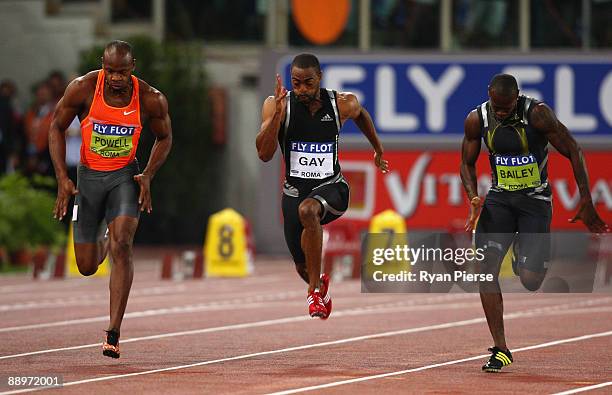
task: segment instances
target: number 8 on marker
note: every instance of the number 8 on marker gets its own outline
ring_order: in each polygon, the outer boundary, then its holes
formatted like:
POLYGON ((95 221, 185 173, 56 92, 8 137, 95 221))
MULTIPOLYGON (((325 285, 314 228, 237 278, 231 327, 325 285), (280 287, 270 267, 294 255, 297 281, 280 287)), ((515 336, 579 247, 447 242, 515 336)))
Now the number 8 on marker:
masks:
POLYGON ((234 229, 228 225, 224 225, 219 228, 219 237, 218 252, 220 256, 224 259, 229 259, 233 255, 234 251, 234 246, 232 242, 234 229))

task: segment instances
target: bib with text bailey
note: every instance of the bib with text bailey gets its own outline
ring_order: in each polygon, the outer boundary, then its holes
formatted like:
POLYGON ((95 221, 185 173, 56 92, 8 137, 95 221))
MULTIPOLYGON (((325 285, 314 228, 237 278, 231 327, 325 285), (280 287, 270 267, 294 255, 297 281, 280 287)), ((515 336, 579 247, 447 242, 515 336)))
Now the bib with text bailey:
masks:
POLYGON ((502 189, 510 191, 515 191, 530 188, 534 188, 541 185, 541 180, 537 160, 531 153, 527 155, 508 156, 502 155, 495 155, 494 160, 497 178, 497 186, 502 189))

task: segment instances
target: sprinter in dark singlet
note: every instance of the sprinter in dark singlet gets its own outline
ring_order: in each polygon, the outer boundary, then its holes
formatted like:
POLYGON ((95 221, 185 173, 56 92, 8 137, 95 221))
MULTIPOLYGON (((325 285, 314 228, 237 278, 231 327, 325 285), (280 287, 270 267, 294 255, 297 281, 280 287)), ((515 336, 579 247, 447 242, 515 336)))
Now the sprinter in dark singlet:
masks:
POLYGON ((349 187, 341 172, 338 156, 338 138, 341 127, 347 119, 352 119, 374 147, 374 163, 384 172, 388 171, 388 163, 383 158, 383 148, 378 138, 370 115, 359 103, 356 97, 351 93, 320 88, 321 72, 318 59, 312 54, 302 54, 295 57, 291 66, 291 77, 292 91, 288 91, 283 87, 280 76, 276 76, 275 95, 267 98, 262 108, 262 123, 256 142, 259 158, 263 161, 270 161, 279 145, 284 158, 286 171, 282 202, 285 238, 299 274, 308 285, 307 299, 310 316, 325 319, 331 314, 332 303, 329 291, 329 275, 321 275, 322 225, 337 219, 347 210, 349 202, 349 187))
POLYGON ((53 215, 60 220, 67 214, 69 198, 76 194, 72 215, 76 260, 79 271, 86 276, 94 274, 110 249, 112 268, 110 280, 110 321, 103 347, 103 355, 119 359, 120 353, 118 344, 121 323, 126 307, 133 276, 132 246, 140 211, 150 213, 152 209, 150 182, 167 157, 172 145, 172 134, 167 100, 163 94, 143 81, 132 75, 136 63, 129 43, 115 40, 106 46, 102 59, 102 68, 75 79, 70 83, 55 110, 49 134, 49 147, 58 183, 58 193, 53 215), (66 142, 64 133, 76 115, 80 118, 82 135, 81 156, 77 177, 77 188, 68 177, 65 158, 66 142), (135 155, 144 119, 149 122, 150 129, 156 138, 147 166, 141 173, 135 155))
POLYGON ((495 345, 488 350, 493 354, 482 369, 487 372, 498 372, 513 361, 505 339, 503 319, 503 302, 498 280, 501 263, 511 243, 518 242, 517 254, 514 268, 524 286, 531 291, 538 290, 544 278, 550 253, 550 225, 552 217, 552 194, 548 179, 548 142, 571 162, 581 198, 577 213, 571 221, 583 221, 590 231, 600 233, 609 230, 596 212, 591 199, 586 166, 580 148, 567 129, 546 104, 519 94, 517 82, 513 76, 506 74, 498 74, 491 80, 488 90, 489 100, 470 112, 465 122, 465 135, 462 145, 461 175, 464 187, 471 204, 466 230, 472 231, 478 222, 476 230, 476 246, 485 250, 485 259, 481 268, 481 273, 493 274, 494 283, 480 283, 480 294, 483 307, 495 345), (477 193, 475 164, 479 155, 482 139, 489 152, 489 160, 492 171, 492 187, 488 193, 481 213, 481 199, 477 193))

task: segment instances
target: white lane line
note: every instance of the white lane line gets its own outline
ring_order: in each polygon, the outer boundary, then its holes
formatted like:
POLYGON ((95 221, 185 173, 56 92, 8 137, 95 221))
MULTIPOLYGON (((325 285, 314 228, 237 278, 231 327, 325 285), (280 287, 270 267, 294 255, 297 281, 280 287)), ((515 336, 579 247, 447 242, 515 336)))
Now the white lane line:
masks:
MULTIPOLYGON (((7 311, 12 311, 33 309, 42 308, 60 307, 78 305, 88 305, 100 303, 108 303, 108 292, 100 292, 96 293, 87 294, 86 299, 82 296, 65 297, 42 301, 28 301, 11 304, 0 305, 0 312, 7 311)), ((147 288, 135 289, 130 292, 130 297, 139 296, 143 296, 166 295, 174 293, 180 293, 186 290, 185 285, 176 285, 178 286, 164 287, 159 286, 147 288)))
MULTIPOLYGON (((314 348, 341 344, 366 340, 386 337, 432 330, 450 328, 484 322, 484 318, 473 319, 428 326, 374 334, 342 339, 331 341, 304 345, 247 354, 213 360, 194 363, 133 373, 107 376, 93 378, 64 383, 63 387, 95 382, 157 373, 177 370, 231 361, 246 359, 256 357, 296 351, 314 348)), ((9 392, 0 393, 0 395, 4 395, 35 391, 39 389, 26 389, 9 392)))
MULTIPOLYGON (((287 300, 285 299, 305 295, 300 291, 290 291, 271 294, 256 293, 248 297, 229 299, 189 305, 155 309, 126 313, 124 319, 148 317, 171 314, 181 314, 205 311, 212 309, 218 309, 218 306, 232 306, 238 304, 257 302, 287 300)), ((84 318, 23 325, 7 327, 0 327, 0 333, 16 331, 83 324, 89 323, 100 322, 107 320, 108 316, 101 316, 84 318)), ((419 302, 426 302, 431 299, 443 301, 469 297, 471 294, 449 294, 420 300, 419 302)), ((418 302, 418 299, 410 299, 410 301, 418 302)))
POLYGON ((612 385, 612 381, 608 381, 610 382, 606 382, 594 385, 583 387, 573 389, 553 394, 554 395, 568 395, 592 390, 601 388, 612 385))
MULTIPOLYGON (((105 286, 108 282, 108 277, 77 277, 51 281, 30 281, 25 283, 10 285, 0 285, 0 294, 23 294, 30 295, 34 292, 56 293, 77 292, 82 292, 84 288, 90 289, 93 286, 99 285, 101 287, 105 286)), ((218 285, 225 289, 236 289, 236 282, 232 279, 212 278, 205 281, 196 282, 189 280, 182 283, 196 286, 193 288, 198 288, 214 286, 218 285)), ((281 274, 266 274, 264 275, 256 275, 246 278, 240 280, 241 285, 247 285, 285 281, 288 277, 281 274)), ((153 276, 150 278, 143 278, 134 283, 134 285, 145 286, 152 284, 159 284, 160 282, 157 276, 153 276)), ((168 281, 167 284, 172 284, 172 281, 168 281)), ((137 274, 142 275, 142 273, 137 274)))
MULTIPOLYGON (((198 329, 186 331, 173 332, 121 340, 121 344, 143 341, 182 336, 251 328, 276 325, 311 320, 309 316, 301 315, 290 317, 245 323, 198 329)), ((446 304, 412 305, 386 304, 374 305, 334 312, 334 317, 355 316, 363 315, 382 314, 392 312, 426 310, 424 311, 435 310, 456 309, 464 307, 474 307, 480 305, 477 303, 456 303, 454 304, 446 304)), ((42 350, 10 355, 0 356, 0 360, 57 352, 96 347, 100 347, 100 343, 89 344, 42 350)), ((256 308, 266 304, 257 304, 251 307, 256 308)), ((240 307, 248 308, 247 304, 240 307)))
MULTIPOLYGON (((335 312, 334 317, 353 316, 367 314, 382 314, 395 312, 444 310, 479 306, 479 303, 454 303, 436 304, 434 302, 464 299, 470 294, 453 294, 417 300, 413 300, 372 305, 335 312)), ((241 324, 235 324, 217 327, 166 333, 122 340, 123 343, 160 339, 178 336, 202 334, 206 333, 236 329, 271 325, 310 320, 309 316, 299 316, 241 324)), ((581 301, 562 305, 546 306, 530 310, 542 315, 551 315, 562 308, 565 313, 580 314, 598 312, 608 312, 612 307, 604 307, 584 309, 584 307, 593 306, 609 300, 607 298, 581 301), (581 308, 571 310, 572 306, 581 308)), ((99 343, 89 344, 34 351, 23 353, 0 356, 0 360, 57 352, 74 350, 94 347, 98 347, 99 343)), ((268 304, 254 303, 252 304, 244 304, 230 308, 223 306, 211 306, 208 310, 230 310, 268 307, 268 304)))
MULTIPOLYGON (((28 301, 11 304, 0 305, 0 312, 5 311, 30 310, 31 309, 61 307, 83 305, 108 304, 109 293, 107 292, 88 293, 85 299, 82 295, 42 300, 44 301, 36 300, 28 301)), ((149 296, 182 297, 187 292, 194 293, 196 289, 189 289, 184 285, 178 285, 169 287, 156 287, 137 289, 130 291, 130 304, 137 302, 143 302, 143 300, 132 299, 135 296, 149 296)), ((230 296, 234 299, 244 297, 261 295, 261 291, 254 291, 238 293, 233 291, 230 296)), ((213 294, 208 294, 198 295, 198 297, 204 297, 215 300, 227 300, 222 293, 216 292, 213 294)))
MULTIPOLYGON (((298 316, 278 319, 239 324, 235 324, 223 326, 190 330, 186 331, 172 332, 126 339, 121 341, 122 344, 135 342, 155 340, 159 339, 219 332, 257 327, 269 326, 311 320, 306 316, 298 316)), ((457 303, 453 304, 416 306, 407 306, 385 307, 381 305, 368 306, 367 310, 364 308, 334 312, 335 317, 383 314, 399 312, 444 310, 475 307, 480 306, 480 303, 457 303)), ((58 352, 100 347, 100 343, 95 343, 27 352, 23 353, 0 356, 0 360, 58 352)), ((589 314, 601 312, 612 312, 612 307, 596 307, 587 309, 582 308, 545 312, 538 312, 539 315, 544 316, 579 314, 589 314)), ((244 309, 262 307, 262 304, 255 304, 251 306, 245 304, 244 309)))
MULTIPOLYGON (((235 356, 183 365, 118 375, 98 377, 64 383, 64 387, 69 386, 150 374, 183 369, 262 356, 289 352, 354 342, 433 330, 455 328, 485 322, 485 317, 472 319, 407 329, 373 334, 318 343, 304 345, 235 356)), ((307 390, 330 387, 378 378, 408 373, 474 360, 488 356, 487 354, 420 367, 398 372, 393 372, 380 375, 370 376, 339 382, 324 384, 320 386, 305 387, 292 391, 303 392, 306 387, 307 390)), ((612 335, 612 330, 593 334, 559 340, 516 349, 512 352, 517 352, 540 348, 577 341, 612 335)), ((504 319, 514 319, 523 317, 540 316, 543 310, 557 311, 562 314, 563 304, 549 309, 539 308, 510 314, 504 319)), ((34 389, 26 389, 0 393, 0 395, 5 395, 37 391, 45 388, 36 388, 34 389)), ((567 304, 564 306, 570 306, 576 304, 567 304)))
MULTIPOLYGON (((126 313, 124 319, 138 318, 172 314, 181 314, 219 309, 219 306, 228 306, 241 305, 247 303, 282 300, 304 294, 301 292, 296 292, 284 292, 273 294, 261 294, 250 297, 227 300, 190 305, 148 310, 126 313)), ((0 333, 53 327, 74 325, 97 322, 108 320, 108 315, 92 317, 78 319, 55 321, 43 323, 6 327, 0 328, 0 333)))
MULTIPOLYGON (((485 358, 490 356, 490 354, 483 354, 481 355, 460 359, 434 364, 404 370, 374 375, 317 385, 285 390, 267 394, 268 395, 286 395, 323 389, 372 380, 422 371, 440 367, 447 366, 480 359, 485 358)), ((515 349, 511 350, 514 353, 554 346, 567 343, 586 340, 595 338, 608 336, 612 335, 612 331, 606 331, 592 334, 558 340, 515 349)))

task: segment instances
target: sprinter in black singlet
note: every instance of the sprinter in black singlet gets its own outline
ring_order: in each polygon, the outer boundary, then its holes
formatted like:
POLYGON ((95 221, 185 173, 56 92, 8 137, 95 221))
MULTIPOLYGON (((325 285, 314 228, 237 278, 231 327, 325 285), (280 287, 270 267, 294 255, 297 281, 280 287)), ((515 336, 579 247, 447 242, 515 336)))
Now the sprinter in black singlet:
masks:
POLYGON ((512 363, 512 356, 506 345, 503 320, 503 302, 499 285, 497 280, 502 260, 512 242, 517 246, 513 268, 523 284, 529 291, 535 291, 540 287, 545 275, 550 252, 550 225, 552 217, 552 195, 547 171, 548 153, 547 146, 549 142, 564 156, 570 160, 581 197, 577 213, 571 221, 583 221, 590 231, 600 233, 609 230, 596 212, 591 199, 586 166, 579 146, 565 127, 546 104, 519 94, 516 78, 507 74, 499 74, 492 79, 488 88, 489 100, 470 112, 465 122, 465 135, 462 145, 461 178, 471 204, 466 230, 472 231, 476 225, 476 246, 485 250, 485 259, 480 272, 494 275, 494 283, 480 283, 481 301, 494 342, 489 360, 481 369, 487 372, 500 372, 501 368, 512 363), (488 193, 481 213, 481 199, 477 193, 475 164, 480 152, 482 139, 489 152, 489 160, 492 171, 492 187, 488 193))
POLYGON ((384 173, 388 171, 388 163, 383 158, 383 148, 378 138, 370 115, 359 103, 356 97, 351 93, 319 88, 322 75, 317 57, 308 53, 295 56, 291 66, 291 77, 292 91, 288 91, 283 87, 279 74, 276 78, 275 95, 267 98, 262 108, 262 123, 256 142, 259 158, 263 161, 270 161, 279 145, 285 161, 285 179, 282 204, 285 238, 300 277, 309 284, 307 300, 310 316, 325 319, 331 314, 332 303, 329 291, 329 275, 321 275, 322 225, 337 219, 347 210, 349 202, 349 187, 342 175, 338 158, 338 138, 341 127, 347 119, 352 119, 368 139, 375 151, 374 162, 384 173))

